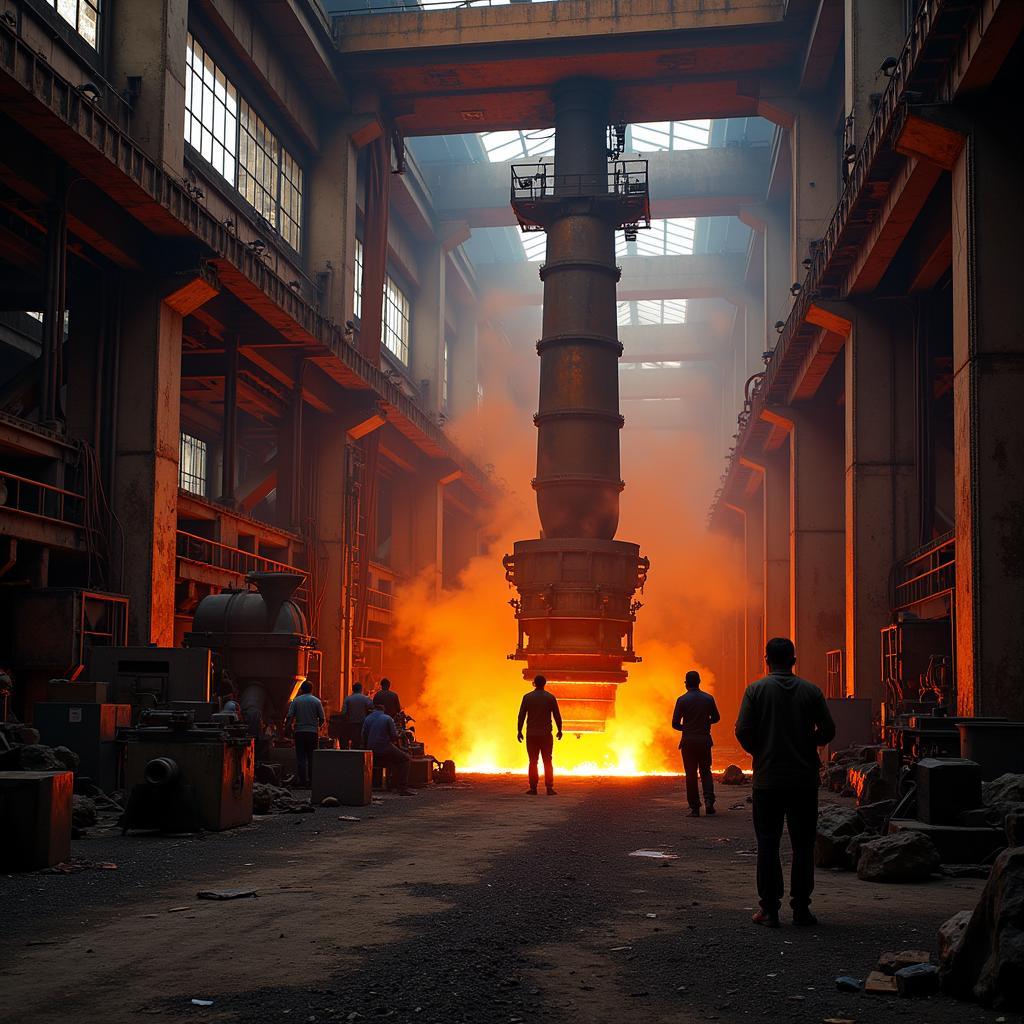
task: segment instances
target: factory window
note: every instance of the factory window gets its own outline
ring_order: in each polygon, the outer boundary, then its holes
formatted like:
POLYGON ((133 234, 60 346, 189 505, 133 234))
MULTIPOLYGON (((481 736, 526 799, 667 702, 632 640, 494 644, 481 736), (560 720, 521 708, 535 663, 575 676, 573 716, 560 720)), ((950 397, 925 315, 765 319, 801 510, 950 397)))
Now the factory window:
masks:
POLYGON ((481 133, 480 137, 489 160, 493 162, 534 157, 551 156, 554 152, 554 129, 548 128, 529 131, 498 131, 481 133))
POLYGON ((627 242, 623 233, 616 233, 616 257, 635 256, 688 255, 694 252, 695 218, 652 219, 650 228, 639 232, 635 241, 627 242))
POLYGON ((100 11, 100 0, 48 0, 49 6, 53 7, 62 18, 73 27, 78 34, 93 48, 98 49, 99 34, 98 30, 100 11))
POLYGON ((384 321, 383 340, 385 347, 403 363, 407 365, 409 361, 409 340, 410 310, 408 298, 389 275, 385 281, 384 304, 384 321))
POLYGON ((207 447, 206 442, 183 431, 180 435, 179 464, 179 487, 191 493, 206 497, 207 491, 207 447))
POLYGON ((274 135, 247 102, 243 99, 240 104, 239 130, 239 170, 237 186, 243 196, 263 218, 276 228, 280 166, 280 146, 274 135))
POLYGON ((238 103, 236 89, 190 33, 186 61, 186 95, 185 140, 229 182, 235 185, 238 124, 238 103))
POLYGON ((628 362, 619 362, 619 369, 624 371, 678 369, 682 368, 682 361, 676 360, 660 360, 658 361, 628 362))
POLYGON ((196 39, 189 33, 186 63, 186 100, 185 139, 254 209, 297 252, 301 245, 302 197, 303 175, 300 165, 246 100, 240 99, 234 86, 196 39))
POLYGON ((708 148, 711 125, 710 120, 695 120, 640 123, 629 125, 626 148, 628 152, 642 153, 644 152, 708 148))
POLYGON ((669 300, 653 300, 621 301, 617 303, 617 321, 619 326, 660 324, 678 324, 685 323, 687 318, 687 304, 685 299, 673 299, 669 300))
POLYGON ((364 257, 363 252, 363 243, 358 237, 355 241, 354 266, 354 298, 353 305, 355 319, 361 318, 362 300, 363 262, 364 257))

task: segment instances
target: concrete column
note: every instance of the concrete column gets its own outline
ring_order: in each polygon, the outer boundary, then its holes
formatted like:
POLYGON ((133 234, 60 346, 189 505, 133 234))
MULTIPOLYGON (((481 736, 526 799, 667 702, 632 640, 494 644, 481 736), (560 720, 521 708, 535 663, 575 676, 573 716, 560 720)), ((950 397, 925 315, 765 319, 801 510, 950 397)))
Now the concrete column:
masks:
POLYGON ((174 639, 174 604, 179 450, 182 316, 165 303, 160 287, 150 279, 126 280, 122 312, 117 408, 116 478, 113 507, 124 531, 124 577, 120 588, 130 597, 129 629, 131 642, 170 646, 174 639))
POLYGON ((351 133, 355 123, 346 119, 341 121, 328 121, 322 125, 321 148, 315 163, 309 172, 309 209, 313 214, 307 218, 307 257, 310 276, 322 283, 321 308, 327 317, 340 325, 354 318, 354 258, 356 227, 358 150, 351 133))
POLYGON ((180 177, 184 169, 185 58, 187 45, 188 0, 132 0, 128 3, 112 4, 104 11, 112 17, 109 53, 111 63, 110 78, 118 90, 127 89, 130 78, 139 79, 139 89, 132 115, 132 136, 149 156, 166 171, 180 177))
POLYGON ((449 400, 448 405, 450 416, 464 424, 476 416, 478 409, 479 355, 478 330, 475 307, 463 307, 458 310, 454 343, 449 352, 449 400))
POLYGON ((915 410, 912 399, 915 373, 910 310, 903 302, 880 300, 867 305, 837 304, 849 319, 850 327, 845 346, 845 402, 846 436, 845 485, 846 670, 848 695, 884 701, 880 669, 880 629, 891 621, 889 578, 893 564, 917 546, 918 534, 915 410))
POLYGON ((300 498, 304 434, 304 406, 300 382, 289 394, 287 407, 278 427, 277 435, 276 478, 276 494, 275 517, 278 526, 297 532, 303 517, 302 504, 300 498))
POLYGON ((441 385, 444 360, 446 288, 445 284, 446 254, 437 243, 428 243, 421 247, 418 263, 420 286, 413 303, 411 331, 410 371, 415 383, 427 382, 422 405, 435 415, 441 411, 442 390, 441 385))
POLYGON ((411 482, 411 559, 413 572, 427 574, 430 579, 435 593, 440 593, 443 581, 444 502, 444 488, 432 466, 426 465, 411 482))
POLYGON ((789 449, 787 445, 777 450, 766 453, 755 460, 743 457, 742 462, 760 475, 762 503, 761 517, 763 540, 761 547, 763 558, 762 580, 763 584, 763 633, 760 646, 762 650, 768 638, 790 635, 790 486, 789 449))
MULTIPOLYGON (((792 275, 791 242, 791 224, 788 204, 774 203, 764 207, 764 271, 762 340, 776 339, 775 321, 787 319, 793 302, 790 288, 795 279, 792 275)), ((762 351, 775 346, 771 341, 762 351)))
POLYGON ((809 256, 809 242, 823 237, 837 200, 837 155, 836 128, 831 104, 826 105, 818 99, 803 98, 800 102, 791 136, 793 177, 792 188, 792 238, 791 281, 803 281, 806 271, 801 262, 809 256))
POLYGON ((790 635, 796 646, 800 674, 824 687, 826 672, 826 652, 842 646, 844 629, 843 554, 844 550, 843 419, 834 394, 823 394, 813 401, 772 413, 789 431, 790 471, 790 635))
POLYGON ((1024 502, 1021 482, 1024 478, 1024 334, 1024 292, 1020 284, 1019 249, 1024 230, 1024 207, 1019 200, 1024 161, 1003 118, 1015 116, 1012 108, 979 115, 952 172, 956 570, 956 667, 959 714, 1024 718, 1024 502))
POLYGON ((746 570, 747 596, 745 613, 744 676, 747 683, 760 678, 765 673, 764 650, 765 631, 764 626, 764 509, 763 494, 757 493, 744 506, 745 514, 744 557, 746 570))
POLYGON ((883 93, 888 81, 879 69, 886 56, 898 57, 905 40, 904 5, 893 0, 845 0, 845 75, 844 79, 845 109, 848 119, 852 114, 852 136, 848 134, 848 140, 858 148, 863 143, 873 112, 872 95, 883 93))
POLYGON ((338 709, 342 697, 344 661, 346 649, 344 632, 346 619, 342 605, 347 564, 350 554, 345 541, 346 483, 346 438, 345 425, 338 416, 322 416, 316 433, 317 443, 314 457, 317 485, 316 501, 317 556, 320 567, 319 589, 327 596, 321 605, 318 624, 318 642, 322 655, 321 680, 321 698, 330 701, 333 708, 338 709))

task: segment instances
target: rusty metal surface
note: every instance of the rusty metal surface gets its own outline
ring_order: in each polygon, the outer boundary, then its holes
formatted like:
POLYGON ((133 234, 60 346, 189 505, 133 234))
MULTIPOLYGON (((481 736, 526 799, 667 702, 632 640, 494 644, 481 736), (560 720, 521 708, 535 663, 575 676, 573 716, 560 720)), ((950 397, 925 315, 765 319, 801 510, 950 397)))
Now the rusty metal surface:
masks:
POLYGON ((513 185, 513 203, 518 217, 543 223, 547 234, 547 259, 539 274, 544 283, 543 336, 537 347, 541 362, 539 391, 537 472, 534 480, 543 539, 519 541, 504 561, 507 579, 517 587, 520 597, 513 602, 519 629, 518 649, 509 657, 526 661, 525 677, 543 673, 552 683, 552 692, 562 698, 566 731, 602 731, 614 708, 615 687, 627 678, 622 663, 638 660, 633 648, 634 593, 643 583, 647 567, 637 545, 615 540, 623 482, 620 475, 619 432, 624 422, 619 412, 616 294, 615 230, 635 222, 637 203, 646 204, 646 196, 614 192, 614 175, 609 175, 606 136, 608 96, 600 82, 566 82, 554 91, 558 110, 554 175, 538 197, 513 185))

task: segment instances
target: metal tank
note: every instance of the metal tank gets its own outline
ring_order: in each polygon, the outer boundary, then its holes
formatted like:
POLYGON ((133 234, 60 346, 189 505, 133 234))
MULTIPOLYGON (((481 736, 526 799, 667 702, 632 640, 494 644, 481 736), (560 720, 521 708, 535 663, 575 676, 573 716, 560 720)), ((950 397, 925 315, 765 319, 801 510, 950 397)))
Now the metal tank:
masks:
POLYGON ((619 432, 624 422, 619 410, 618 359, 623 349, 617 338, 615 232, 620 227, 631 233, 650 219, 646 160, 610 160, 608 87, 594 80, 574 79, 558 84, 553 94, 556 110, 554 165, 525 165, 512 168, 512 204, 523 229, 547 232, 546 261, 539 271, 544 285, 543 336, 536 346, 541 360, 535 490, 543 537, 518 542, 504 560, 507 580, 520 592, 513 604, 519 628, 519 642, 512 658, 526 661, 525 678, 542 673, 560 702, 566 732, 602 732, 613 713, 617 686, 628 678, 623 664, 640 660, 633 647, 633 627, 639 605, 633 594, 643 586, 649 564, 635 543, 616 540, 620 496, 619 432))
POLYGON ((282 722, 289 702, 309 673, 311 657, 316 649, 316 640, 309 635, 305 615, 292 596, 305 579, 304 574, 285 572, 253 572, 245 578, 255 589, 244 590, 230 589, 203 599, 196 608, 191 631, 184 635, 185 647, 209 649, 218 656, 221 672, 230 674, 237 688, 243 713, 254 734, 258 735, 260 722, 282 722))

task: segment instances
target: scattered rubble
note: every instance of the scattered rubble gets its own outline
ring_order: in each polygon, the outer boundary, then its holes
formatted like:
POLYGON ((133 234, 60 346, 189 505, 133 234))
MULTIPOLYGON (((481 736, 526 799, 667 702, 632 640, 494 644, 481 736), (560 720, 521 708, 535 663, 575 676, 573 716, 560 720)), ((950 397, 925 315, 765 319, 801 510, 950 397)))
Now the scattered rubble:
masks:
POLYGON ((858 877, 865 881, 886 882, 910 882, 927 880, 938 868, 940 863, 939 854, 930 839, 921 833, 908 830, 891 835, 883 836, 861 844, 857 870, 858 877))
POLYGON ((729 764, 724 771, 721 780, 721 784, 733 786, 746 784, 748 780, 740 767, 734 764, 729 764))
POLYGON ((288 790, 280 787, 264 783, 255 783, 253 787, 253 813, 257 815, 265 815, 275 813, 311 813, 316 810, 309 802, 298 799, 288 790))
POLYGON ((929 963, 920 963, 901 968, 895 973, 894 978, 900 996, 905 998, 927 996, 937 992, 939 988, 939 968, 929 963))
POLYGON ((864 985, 864 991, 870 994, 895 994, 897 991, 897 983, 895 978, 880 971, 875 970, 869 973, 864 985))
POLYGON ((858 812, 850 808, 832 805, 824 808, 819 814, 815 849, 815 864, 819 867, 847 867, 847 850, 851 839, 864 831, 863 824, 858 812))
POLYGON ((858 979, 851 976, 840 976, 835 979, 836 989, 843 992, 861 992, 865 984, 858 979))
MULTIPOLYGON (((997 859, 977 905, 958 940, 956 918, 948 920, 940 930, 940 943, 948 942, 947 954, 942 967, 942 986, 945 991, 960 998, 975 998, 985 1006, 1024 1008, 1024 846, 1005 850, 997 859)), ((1009 777, 1004 776, 989 785, 996 785, 1009 777)))
POLYGON ((959 950, 972 915, 972 910, 962 910, 951 917, 939 928, 938 935, 939 959, 940 969, 945 969, 959 950))
POLYGON ((864 804, 858 807, 858 812, 867 830, 874 832, 881 833, 884 829, 888 820, 892 815, 898 802, 894 799, 887 799, 868 804, 864 804))
POLYGON ((931 955, 929 951, 913 949, 899 951, 886 951, 881 954, 878 961, 877 969, 885 974, 892 975, 902 968, 931 962, 931 955))
POLYGON ((197 898, 202 900, 225 901, 246 898, 256 898, 257 890, 251 889, 227 888, 221 889, 201 890, 197 892, 197 898))
POLYGON ((88 797, 76 794, 72 796, 72 827, 81 830, 97 824, 98 817, 96 802, 88 797))

